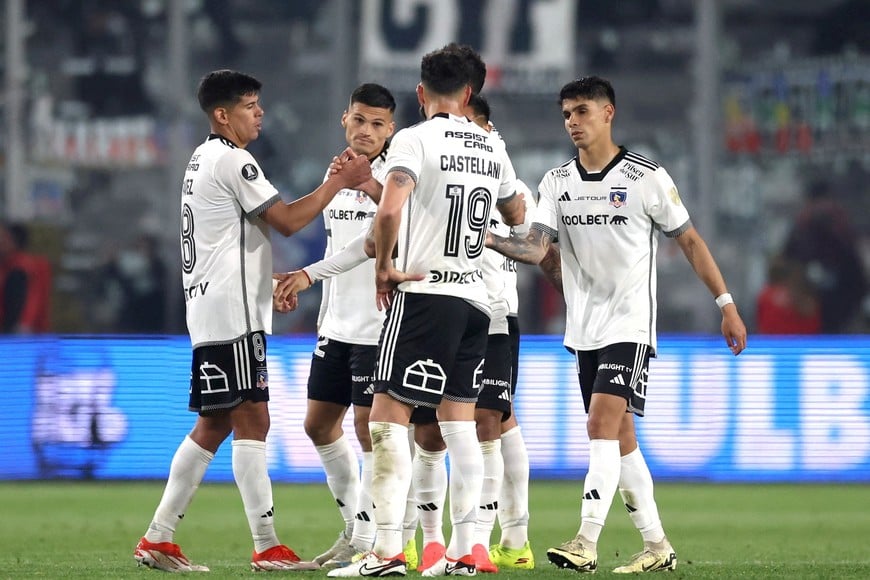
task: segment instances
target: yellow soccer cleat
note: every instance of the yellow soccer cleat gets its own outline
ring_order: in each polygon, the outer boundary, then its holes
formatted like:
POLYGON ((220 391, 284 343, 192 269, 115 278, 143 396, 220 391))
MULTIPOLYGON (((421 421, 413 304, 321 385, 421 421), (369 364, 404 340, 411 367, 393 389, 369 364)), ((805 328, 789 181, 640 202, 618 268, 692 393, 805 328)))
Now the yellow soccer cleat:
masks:
POLYGON ((506 547, 500 544, 491 545, 489 553, 490 557, 493 564, 500 568, 513 569, 534 569, 534 556, 531 550, 529 542, 526 542, 522 548, 515 549, 506 547))
POLYGON ((416 570, 419 563, 416 541, 414 539, 410 539, 403 548, 403 552, 405 556, 407 570, 416 570))

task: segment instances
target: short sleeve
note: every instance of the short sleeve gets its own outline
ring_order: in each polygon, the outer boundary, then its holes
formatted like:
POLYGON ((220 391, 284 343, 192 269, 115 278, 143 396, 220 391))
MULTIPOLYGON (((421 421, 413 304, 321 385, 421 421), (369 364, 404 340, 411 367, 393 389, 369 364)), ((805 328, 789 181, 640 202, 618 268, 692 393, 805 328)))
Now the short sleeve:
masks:
POLYGON ((498 195, 498 200, 505 200, 511 198, 517 193, 516 184, 517 178, 516 173, 506 149, 504 149, 503 160, 503 165, 504 169, 502 173, 502 180, 500 184, 498 195))
POLYGON ((384 165, 385 169, 384 176, 393 171, 401 171, 407 173, 416 182, 418 181, 423 161, 423 150, 422 143, 418 135, 407 129, 403 129, 394 136, 391 142, 386 161, 384 165))
POLYGON ((258 215, 280 200, 279 192, 265 177, 260 167, 252 155, 244 149, 231 149, 221 157, 215 168, 215 177, 217 182, 225 187, 237 197, 239 203, 246 215, 258 215))
POLYGON ((683 204, 673 180, 664 168, 659 167, 653 175, 652 186, 647 199, 648 206, 647 211, 651 219, 667 237, 676 237, 688 229, 691 224, 688 212, 683 204))
POLYGON ((539 196, 532 220, 532 228, 538 229, 547 234, 554 240, 558 238, 558 210, 552 174, 548 173, 544 177, 539 184, 538 189, 539 196))

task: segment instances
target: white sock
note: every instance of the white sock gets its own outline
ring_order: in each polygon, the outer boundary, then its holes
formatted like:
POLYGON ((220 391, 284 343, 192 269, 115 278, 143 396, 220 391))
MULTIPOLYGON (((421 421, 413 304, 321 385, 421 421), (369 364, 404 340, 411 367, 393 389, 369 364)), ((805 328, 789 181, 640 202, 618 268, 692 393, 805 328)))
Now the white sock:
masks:
POLYGON ((234 477, 241 496, 252 535, 255 551, 260 553, 279 544, 274 527, 274 508, 271 484, 267 469, 266 452, 266 442, 254 440, 233 440, 232 445, 232 465, 234 477))
POLYGON ((501 537, 500 544, 508 548, 518 549, 523 547, 528 540, 529 504, 529 460, 527 450, 520 427, 516 426, 501 435, 501 450, 504 466, 504 476, 499 500, 498 517, 501 529, 501 537))
POLYGON ((411 455, 408 440, 408 427, 390 422, 370 422, 369 426, 373 444, 373 459, 372 496, 377 527, 377 534, 374 546, 375 553, 384 558, 390 558, 402 552, 403 517, 411 481, 411 455))
POLYGON ((579 535, 596 545, 607 516, 620 478, 620 465, 619 440, 611 440, 595 439, 590 441, 590 451, 589 468, 584 482, 583 499, 581 509, 581 524, 579 535))
POLYGON ((351 542, 358 550, 369 551, 373 547, 376 531, 376 525, 374 517, 374 509, 371 494, 373 459, 373 452, 363 452, 361 483, 358 498, 351 542))
POLYGON ((410 541, 416 538, 416 533, 419 521, 419 517, 418 512, 414 489, 412 483, 406 503, 405 513, 403 519, 403 533, 402 537, 403 547, 410 541))
POLYGON ((171 462, 169 474, 163 494, 145 536, 148 541, 153 543, 172 542, 177 523, 182 519, 197 489, 214 454, 200 447, 189 436, 185 436, 175 453, 171 462))
POLYGON ((353 533, 357 502, 359 497, 360 485, 360 470, 357 455, 346 436, 343 435, 333 443, 315 447, 320 457, 326 476, 327 484, 335 500, 345 524, 345 533, 349 538, 353 533))
POLYGON ((415 453, 413 461, 413 487, 419 516, 419 520, 423 533, 423 546, 433 542, 445 545, 443 530, 443 513, 448 484, 448 477, 445 459, 447 454, 447 450, 435 451, 427 451, 415 443, 415 453))
POLYGON ((652 477, 640 449, 637 449, 621 458, 621 469, 619 481, 619 492, 632 520, 642 536, 645 543, 657 543, 663 541, 665 534, 660 519, 653 491, 654 486, 652 477))
POLYGON ((477 521, 475 531, 474 544, 481 544, 488 549, 490 545, 490 536, 496 520, 499 499, 504 471, 504 463, 501 451, 501 439, 479 442, 483 458, 483 482, 478 509, 477 521))
POLYGON ((477 518, 477 508, 483 483, 483 459, 476 432, 476 425, 474 421, 439 421, 442 436, 446 444, 451 467, 449 480, 452 532, 446 555, 453 559, 458 559, 471 553, 474 537, 474 531, 477 518))

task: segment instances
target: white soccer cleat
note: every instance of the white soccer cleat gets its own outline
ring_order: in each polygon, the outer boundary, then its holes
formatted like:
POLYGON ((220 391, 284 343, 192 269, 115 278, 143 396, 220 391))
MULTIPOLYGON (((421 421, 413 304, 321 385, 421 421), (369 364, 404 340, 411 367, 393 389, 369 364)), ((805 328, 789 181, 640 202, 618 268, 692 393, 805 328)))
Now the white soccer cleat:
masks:
POLYGON ((328 570, 347 566, 363 558, 368 553, 357 549, 352 543, 348 543, 346 546, 334 553, 332 557, 321 564, 321 569, 328 570))
POLYGON ((647 544, 643 551, 633 555, 628 564, 614 568, 613 573, 619 574, 642 573, 646 572, 674 570, 677 564, 677 560, 675 552, 666 537, 663 541, 656 544, 647 544))
POLYGON ((551 548, 547 550, 547 556, 550 562, 561 568, 566 568, 581 572, 595 573, 597 566, 597 552, 584 544, 582 538, 578 535, 577 537, 564 543, 560 546, 556 548, 551 548))
POLYGON ((449 559, 445 556, 443 557, 430 567, 426 569, 422 572, 422 576, 427 577, 452 576, 475 576, 477 572, 474 558, 471 553, 456 560, 449 559))
POLYGON ((343 529, 339 534, 333 545, 328 550, 314 558, 314 561, 322 566, 340 552, 346 552, 350 544, 350 540, 343 529))
POLYGON ((374 576, 378 577, 393 576, 405 576, 407 568, 403 553, 398 554, 395 558, 382 559, 373 552, 369 552, 365 557, 344 567, 334 569, 328 572, 327 577, 351 577, 374 576))

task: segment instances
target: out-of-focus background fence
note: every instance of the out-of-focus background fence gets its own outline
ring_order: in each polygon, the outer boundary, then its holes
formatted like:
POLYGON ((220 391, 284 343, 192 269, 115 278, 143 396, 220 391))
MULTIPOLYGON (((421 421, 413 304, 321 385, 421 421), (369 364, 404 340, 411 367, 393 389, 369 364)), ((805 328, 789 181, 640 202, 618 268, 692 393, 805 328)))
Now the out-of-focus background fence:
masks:
MULTIPOLYGON (((866 338, 759 338, 741 357, 731 357, 719 337, 671 336, 660 342, 661 357, 652 361, 646 418, 638 421, 638 434, 647 461, 657 478, 715 482, 870 481, 870 341, 866 338)), ((189 343, 185 337, 126 338, 110 337, 71 337, 1 340, 0 381, 6 394, 0 413, 0 438, 5 442, 0 461, 0 479, 161 479, 167 476, 172 452, 191 426, 191 414, 186 411, 187 392, 181 379, 189 372, 189 343)), ((529 449, 531 476, 536 479, 582 479, 588 463, 588 444, 574 362, 555 337, 526 337, 522 346, 516 411, 529 449)), ((272 427, 269 436, 269 470, 273 479, 284 482, 324 481, 319 457, 302 429, 306 383, 314 338, 277 338, 270 343, 269 354, 272 427)), ((208 481, 232 481, 231 453, 226 449, 219 451, 207 474, 208 481)), ((352 418, 347 418, 344 432, 353 433, 352 418)))
MULTIPOLYGON (((179 333, 184 331, 178 243, 180 178, 191 149, 208 131, 193 95, 198 78, 214 68, 235 67, 264 80, 265 132, 251 147, 269 177, 289 199, 313 190, 344 137, 338 120, 353 87, 364 81, 381 81, 399 97, 398 126, 417 121, 413 95, 420 55, 450 41, 467 42, 480 50, 490 66, 485 92, 520 175, 533 189, 545 171, 574 155, 555 103, 558 87, 579 75, 598 74, 612 79, 617 92, 616 139, 664 164, 675 179, 695 222, 714 250, 752 332, 862 333, 868 330, 865 268, 870 252, 870 38, 865 29, 870 5, 860 0, 796 0, 786 3, 739 0, 622 0, 616 3, 573 0, 178 0, 56 0, 51 2, 3 1, 3 193, 0 204, 3 221, 21 225, 31 252, 47 258, 39 284, 50 298, 48 316, 39 324, 4 321, 6 332, 41 330, 63 333, 179 333), (819 306, 820 318, 799 326, 778 308, 784 296, 808 309, 819 306)), ((682 283, 692 274, 674 245, 665 243, 659 259, 660 329, 672 332, 711 333, 717 330, 717 315, 700 283, 682 283)), ((563 325, 562 304, 532 268, 521 268, 521 322, 525 333, 558 333, 563 325)), ((321 225, 313 224, 294 238, 276 240, 276 268, 293 269, 320 257, 325 242, 321 225)), ((316 290, 303 297, 301 311, 277 320, 278 332, 313 332, 318 300, 316 290)))

